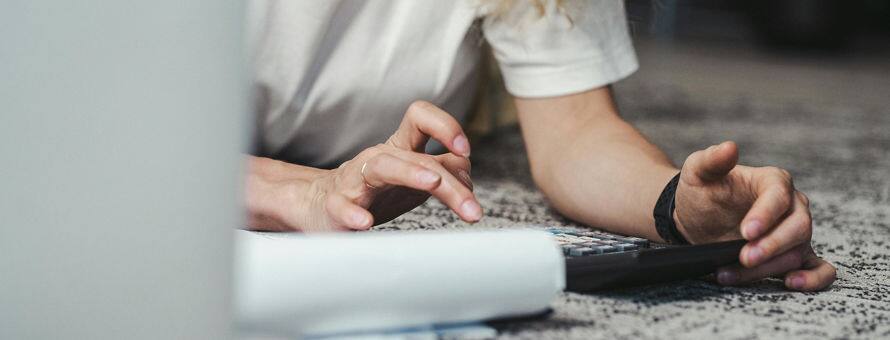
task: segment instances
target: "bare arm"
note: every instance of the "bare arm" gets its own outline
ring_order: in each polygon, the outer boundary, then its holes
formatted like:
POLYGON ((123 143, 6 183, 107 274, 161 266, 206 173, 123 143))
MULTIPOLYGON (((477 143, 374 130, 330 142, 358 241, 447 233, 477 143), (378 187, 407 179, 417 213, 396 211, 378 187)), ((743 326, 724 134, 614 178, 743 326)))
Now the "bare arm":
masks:
POLYGON ((665 184, 679 171, 659 149, 648 141, 634 128, 619 117, 607 87, 578 94, 546 99, 515 99, 535 182, 560 212, 577 221, 616 232, 640 236, 655 240, 659 239, 654 227, 652 209, 665 184))
MULTIPOLYGON (((600 88, 573 95, 538 99, 515 99, 535 182, 560 212, 582 223, 620 233, 640 236, 662 241, 655 230, 652 209, 666 183, 679 171, 659 149, 649 142, 635 129, 619 117, 608 88, 600 88)), ((742 238, 749 241, 741 251, 738 265, 721 268, 717 277, 721 283, 731 285, 745 283, 771 276, 784 276, 786 287, 797 290, 817 290, 825 288, 835 280, 835 267, 817 256, 811 247, 812 224, 807 196, 795 189, 790 174, 785 170, 773 167, 750 167, 738 165, 738 148, 733 142, 726 142, 692 153, 684 162, 676 193, 676 210, 674 219, 681 234, 693 244, 742 238)))

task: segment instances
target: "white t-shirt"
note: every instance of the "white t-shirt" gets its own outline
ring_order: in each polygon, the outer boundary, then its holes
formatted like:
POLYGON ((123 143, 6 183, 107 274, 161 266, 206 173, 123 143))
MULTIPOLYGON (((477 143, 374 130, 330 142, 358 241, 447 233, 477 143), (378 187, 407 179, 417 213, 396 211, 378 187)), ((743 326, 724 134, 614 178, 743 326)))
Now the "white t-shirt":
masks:
POLYGON ((252 45, 256 99, 258 154, 305 165, 334 167, 368 147, 383 142, 395 131, 408 105, 415 100, 426 100, 438 105, 462 121, 469 110, 474 94, 480 46, 483 38, 492 46, 509 92, 518 97, 549 97, 581 92, 617 81, 636 70, 637 62, 628 33, 622 0, 567 1, 561 12, 552 0, 546 3, 544 15, 528 1, 516 1, 509 11, 498 17, 487 15, 499 1, 469 0, 325 0, 251 0, 249 36, 252 45))

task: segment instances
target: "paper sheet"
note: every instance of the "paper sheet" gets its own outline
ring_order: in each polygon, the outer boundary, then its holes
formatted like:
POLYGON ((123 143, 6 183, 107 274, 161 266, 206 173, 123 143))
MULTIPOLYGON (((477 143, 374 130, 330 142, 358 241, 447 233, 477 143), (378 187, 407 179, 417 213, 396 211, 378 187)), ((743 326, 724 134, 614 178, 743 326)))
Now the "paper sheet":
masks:
POLYGON ((564 260, 557 245, 548 233, 532 230, 493 230, 468 232, 388 232, 309 235, 301 234, 274 234, 237 231, 236 294, 237 323, 242 332, 289 336, 337 334, 416 327, 531 314, 545 310, 565 285, 564 260))

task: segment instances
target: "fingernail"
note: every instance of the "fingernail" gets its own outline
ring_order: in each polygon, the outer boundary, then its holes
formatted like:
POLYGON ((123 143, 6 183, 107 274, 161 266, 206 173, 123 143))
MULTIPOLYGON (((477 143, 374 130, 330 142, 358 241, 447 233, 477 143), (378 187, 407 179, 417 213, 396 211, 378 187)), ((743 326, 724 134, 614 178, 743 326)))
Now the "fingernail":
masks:
POLYGON ((471 190, 473 189, 473 184, 469 174, 465 171, 461 169, 458 173, 459 176, 465 185, 471 190))
POLYGON ((468 139, 463 135, 458 135, 453 141, 453 148, 461 155, 465 157, 470 157, 470 145, 468 139))
POLYGON ((357 226, 363 226, 367 225, 368 221, 366 216, 360 213, 356 213, 352 215, 353 224, 354 222, 356 227, 357 226))
POLYGON ((735 284, 738 279, 738 275, 735 271, 729 270, 722 270, 718 272, 717 279, 720 284, 727 285, 735 284))
POLYGON ((465 217, 470 220, 474 221, 478 221, 481 217, 482 211, 481 213, 481 208, 475 200, 471 199, 467 199, 461 206, 461 210, 465 217))
POLYGON ((743 229, 743 236, 748 240, 755 238, 761 234, 762 224, 759 220, 752 220, 747 222, 743 229))
POLYGON ((790 279, 790 287, 794 289, 802 289, 805 285, 805 278, 801 276, 795 276, 790 279))
POLYGON ((439 175, 431 171, 429 171, 423 170, 425 171, 420 171, 417 175, 418 180, 422 183, 427 184, 431 184, 436 182, 440 179, 439 175))
POLYGON ((748 252, 747 253, 748 264, 758 264, 763 255, 763 250, 759 247, 755 246, 751 248, 750 248, 748 252))

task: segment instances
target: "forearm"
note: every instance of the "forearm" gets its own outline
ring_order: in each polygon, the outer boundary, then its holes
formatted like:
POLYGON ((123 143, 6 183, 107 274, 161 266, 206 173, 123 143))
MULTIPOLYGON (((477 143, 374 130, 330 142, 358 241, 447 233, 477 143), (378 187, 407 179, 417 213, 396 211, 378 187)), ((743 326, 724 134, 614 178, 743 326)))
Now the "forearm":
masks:
POLYGON ((572 137, 573 142, 561 152, 555 153, 550 161, 540 167, 542 173, 537 178, 537 183, 558 210, 567 216, 585 224, 604 228, 615 232, 640 236, 652 239, 659 239, 655 231, 652 210, 664 186, 678 171, 656 147, 647 141, 634 129, 623 121, 591 126, 572 137))
MULTIPOLYGON (((521 115, 539 114, 543 110, 549 111, 545 129, 528 129, 524 123, 523 130, 535 182, 558 211, 570 218, 582 223, 616 232, 660 240, 655 230, 652 210, 664 186, 677 171, 665 154, 647 140, 634 128, 618 116, 608 94, 608 90, 602 89, 598 93, 564 97, 555 102, 543 102, 532 100, 516 100, 521 115)), ((525 122, 535 121, 526 117, 525 122)))

